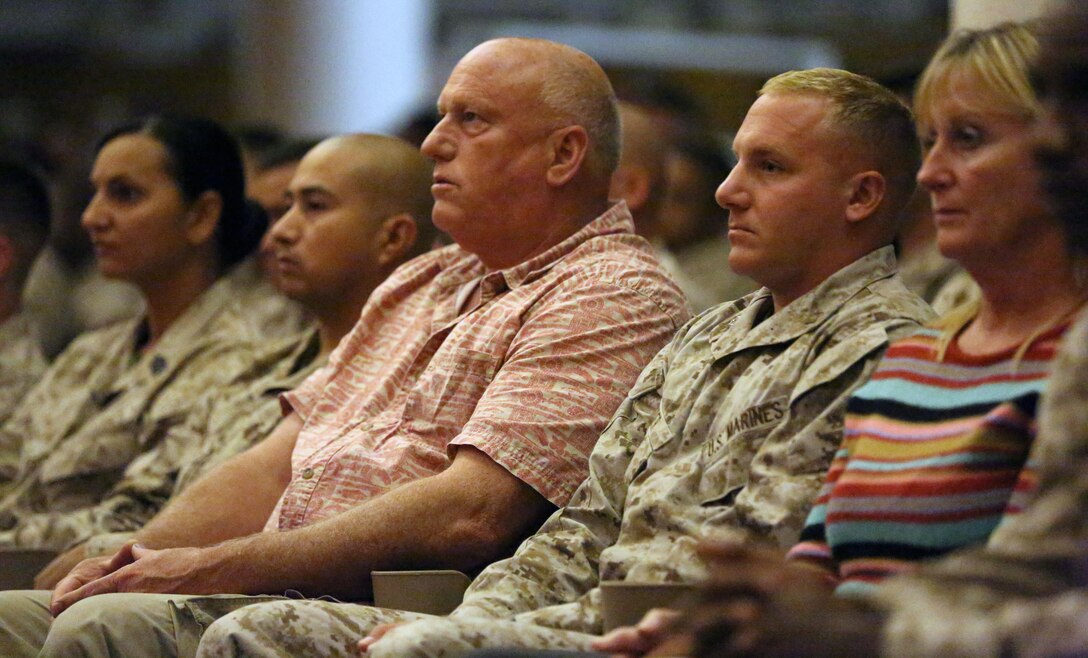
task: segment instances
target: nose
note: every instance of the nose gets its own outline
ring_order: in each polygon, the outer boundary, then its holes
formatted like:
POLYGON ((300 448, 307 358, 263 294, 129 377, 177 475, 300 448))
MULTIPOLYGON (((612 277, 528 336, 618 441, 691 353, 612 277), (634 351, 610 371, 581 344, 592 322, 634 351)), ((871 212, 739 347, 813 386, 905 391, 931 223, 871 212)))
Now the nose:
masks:
POLYGON ((96 192, 92 197, 81 215, 81 226, 89 233, 94 233, 100 231, 106 227, 109 220, 108 213, 101 198, 99 193, 96 192))
POLYGON ((726 210, 745 209, 751 204, 751 197, 743 185, 743 175, 741 171, 742 164, 738 164, 718 187, 715 194, 715 199, 719 206, 726 210))
POLYGON ((295 199, 290 205, 286 211, 268 230, 261 242, 261 250, 274 251, 277 246, 292 244, 298 240, 301 232, 298 206, 299 202, 295 199))
POLYGON ((449 120, 448 116, 442 118, 435 126, 424 140, 421 146, 421 153, 426 157, 435 161, 452 159, 455 153, 455 145, 448 134, 447 121, 449 120))
POLYGON ((948 187, 954 180, 947 156, 947 148, 942 139, 938 138, 927 150, 921 166, 916 176, 917 183, 931 192, 937 191, 948 187))

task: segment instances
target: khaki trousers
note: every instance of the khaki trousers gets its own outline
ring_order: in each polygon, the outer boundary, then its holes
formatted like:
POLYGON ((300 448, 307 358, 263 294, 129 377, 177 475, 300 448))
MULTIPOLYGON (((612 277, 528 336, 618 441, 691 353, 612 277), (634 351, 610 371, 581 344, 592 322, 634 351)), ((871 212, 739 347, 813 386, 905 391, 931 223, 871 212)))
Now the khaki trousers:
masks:
POLYGON ((284 597, 231 595, 201 596, 145 594, 108 594, 90 597, 79 602, 54 619, 48 609, 50 591, 6 591, 0 593, 0 655, 11 658, 41 656, 73 657, 142 656, 193 657, 205 629, 218 618, 247 605, 279 600, 284 597))

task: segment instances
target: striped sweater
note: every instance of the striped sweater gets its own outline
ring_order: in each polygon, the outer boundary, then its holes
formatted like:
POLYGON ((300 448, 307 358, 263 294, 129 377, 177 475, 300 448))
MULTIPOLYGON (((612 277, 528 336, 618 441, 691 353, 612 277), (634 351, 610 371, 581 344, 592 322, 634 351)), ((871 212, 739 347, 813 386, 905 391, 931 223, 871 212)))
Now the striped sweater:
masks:
POLYGON ((1040 336, 1016 363, 1014 349, 984 356, 963 354, 953 341, 942 362, 935 361, 941 332, 931 328, 891 345, 874 375, 849 401, 843 443, 834 459, 799 541, 788 557, 816 563, 829 571, 841 595, 861 594, 884 578, 910 569, 917 561, 937 557, 963 546, 985 542, 1004 515, 1016 513, 1034 481, 1026 459, 1035 434, 1035 409, 1066 324, 1040 336))

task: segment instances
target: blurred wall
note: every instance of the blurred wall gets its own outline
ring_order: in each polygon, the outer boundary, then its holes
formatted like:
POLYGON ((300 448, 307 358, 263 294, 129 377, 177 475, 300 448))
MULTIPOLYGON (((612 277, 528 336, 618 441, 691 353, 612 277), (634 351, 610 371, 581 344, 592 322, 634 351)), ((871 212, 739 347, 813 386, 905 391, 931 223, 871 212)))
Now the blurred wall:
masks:
POLYGON ((237 38, 235 101, 237 119, 242 122, 263 122, 281 126, 289 132, 314 135, 358 131, 389 131, 427 96, 427 63, 430 57, 431 0, 252 0, 246 3, 237 38))
POLYGON ((964 28, 984 28, 1006 21, 1019 21, 1037 18, 1043 14, 1048 7, 1054 4, 1054 0, 950 0, 951 22, 953 29, 964 28))

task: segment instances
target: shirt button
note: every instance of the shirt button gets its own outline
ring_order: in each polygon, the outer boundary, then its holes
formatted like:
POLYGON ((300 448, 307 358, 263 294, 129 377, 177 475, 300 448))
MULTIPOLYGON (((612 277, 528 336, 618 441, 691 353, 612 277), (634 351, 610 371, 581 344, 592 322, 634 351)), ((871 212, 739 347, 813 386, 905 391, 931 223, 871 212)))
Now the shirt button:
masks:
POLYGON ((303 470, 300 477, 304 480, 308 480, 312 478, 314 474, 314 469, 308 467, 303 470))

